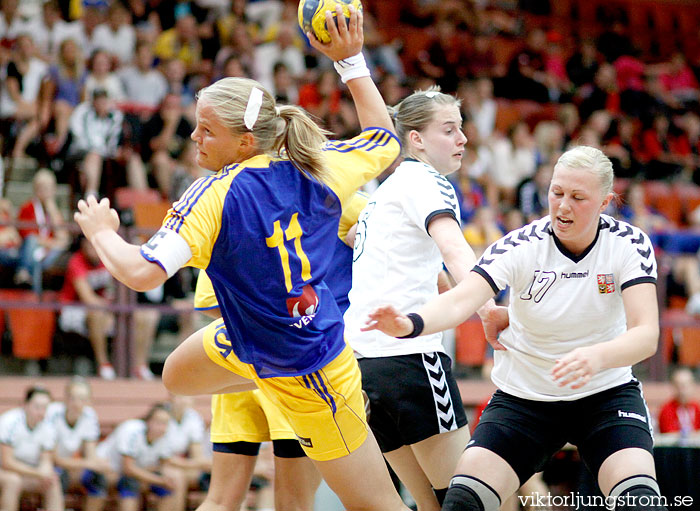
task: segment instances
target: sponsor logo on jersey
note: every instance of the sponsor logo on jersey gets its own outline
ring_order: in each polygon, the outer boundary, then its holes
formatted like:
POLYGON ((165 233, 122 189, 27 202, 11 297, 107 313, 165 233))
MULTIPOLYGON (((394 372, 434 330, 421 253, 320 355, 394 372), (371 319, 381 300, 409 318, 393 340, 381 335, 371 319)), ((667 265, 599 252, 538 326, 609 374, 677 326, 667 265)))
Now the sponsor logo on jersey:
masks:
POLYGON ((639 420, 645 423, 647 422, 647 420, 646 416, 633 412, 627 412, 620 410, 618 410, 618 417, 625 418, 631 418, 639 420))
POLYGON ((307 438, 296 435, 297 438, 300 444, 305 447, 309 448, 313 448, 313 444, 310 438, 307 438))
POLYGON ((614 281, 613 274, 598 274, 597 277, 598 290, 600 294, 611 294, 615 292, 615 285, 614 281))
POLYGON ((303 287, 301 296, 293 297, 286 300, 288 312, 291 317, 298 317, 313 316, 316 312, 319 302, 317 294, 311 285, 307 285, 303 287))

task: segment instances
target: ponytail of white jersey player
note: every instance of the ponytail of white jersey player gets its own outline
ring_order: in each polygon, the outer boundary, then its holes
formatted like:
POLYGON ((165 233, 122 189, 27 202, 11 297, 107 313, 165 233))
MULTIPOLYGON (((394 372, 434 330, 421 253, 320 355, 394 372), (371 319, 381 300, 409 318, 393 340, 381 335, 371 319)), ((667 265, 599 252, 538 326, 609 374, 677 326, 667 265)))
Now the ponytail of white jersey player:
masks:
POLYGON ((610 160, 598 149, 581 145, 564 153, 556 163, 549 190, 549 216, 510 233, 487 249, 471 274, 454 289, 434 299, 415 314, 404 315, 391 305, 378 308, 370 314, 366 329, 377 329, 394 336, 429 334, 458 325, 499 290, 510 285, 509 326, 499 340, 508 350, 497 354, 492 378, 499 388, 485 410, 468 449, 463 453, 442 510, 496 509, 555 452, 568 441, 575 445, 606 496, 615 500, 617 510, 641 509, 640 501, 659 503, 643 509, 663 509, 655 477, 650 420, 639 382, 633 379, 630 367, 656 353, 659 331, 654 250, 647 235, 637 228, 602 214, 612 199, 613 170, 610 160))

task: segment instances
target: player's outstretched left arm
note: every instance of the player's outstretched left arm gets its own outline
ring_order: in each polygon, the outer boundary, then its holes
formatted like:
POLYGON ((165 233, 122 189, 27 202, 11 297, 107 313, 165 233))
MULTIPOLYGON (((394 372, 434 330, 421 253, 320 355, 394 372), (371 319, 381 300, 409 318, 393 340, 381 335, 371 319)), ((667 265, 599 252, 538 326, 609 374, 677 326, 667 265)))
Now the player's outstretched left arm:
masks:
MULTIPOLYGON (((457 326, 469 318, 488 300, 494 296, 493 290, 487 281, 477 273, 472 272, 454 288, 437 296, 417 311, 423 321, 423 328, 420 335, 425 335, 440 332, 457 326)), ((409 335, 413 329, 413 322, 404 314, 391 305, 386 305, 374 309, 369 315, 366 325, 362 330, 379 330, 390 336, 399 337, 409 335)))
POLYGON ((627 321, 627 329, 625 333, 609 341, 573 350, 555 363, 551 373, 553 380, 561 386, 570 385, 573 390, 582 387, 598 372, 604 369, 629 366, 633 365, 652 356, 657 350, 659 334, 659 319, 656 286, 651 283, 643 283, 629 287, 621 292, 627 321))
POLYGON ((140 253, 140 246, 127 243, 117 232, 120 223, 118 213, 110 207, 109 199, 105 198, 98 202, 93 195, 78 202, 78 211, 74 213, 74 218, 81 228, 84 234, 93 246, 104 265, 114 278, 136 291, 144 291, 152 289, 163 283, 167 280, 167 273, 157 264, 147 261, 140 253))

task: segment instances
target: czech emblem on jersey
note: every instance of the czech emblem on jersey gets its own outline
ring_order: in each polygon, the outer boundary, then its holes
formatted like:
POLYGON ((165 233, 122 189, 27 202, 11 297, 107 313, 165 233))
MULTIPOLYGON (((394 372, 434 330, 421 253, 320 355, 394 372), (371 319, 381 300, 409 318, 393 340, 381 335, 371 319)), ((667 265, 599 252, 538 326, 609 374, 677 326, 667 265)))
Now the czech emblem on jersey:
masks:
POLYGON ((311 285, 307 285, 303 287, 301 296, 290 298, 286 300, 287 307, 290 317, 296 317, 309 316, 315 314, 319 303, 318 297, 315 291, 311 285))
POLYGON ((613 278, 613 274, 598 274, 597 277, 598 289, 600 294, 610 294, 615 292, 615 286, 613 278))

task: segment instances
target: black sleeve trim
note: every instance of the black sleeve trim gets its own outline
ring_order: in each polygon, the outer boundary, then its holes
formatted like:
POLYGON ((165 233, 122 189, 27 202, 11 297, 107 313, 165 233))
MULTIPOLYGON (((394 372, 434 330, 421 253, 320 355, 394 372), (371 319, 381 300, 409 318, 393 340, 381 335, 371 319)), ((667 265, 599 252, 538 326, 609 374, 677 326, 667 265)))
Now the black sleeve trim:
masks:
POLYGON ((639 284, 646 283, 651 283, 656 285, 657 281, 655 277, 640 277, 626 282, 621 285, 621 291, 623 291, 629 287, 639 284))
POLYGON ((448 214, 459 224, 457 220, 455 211, 449 208, 434 211, 428 215, 425 221, 425 229, 429 236, 429 225, 432 220, 437 216, 441 215, 448 214))
POLYGON ((497 294, 501 291, 496 284, 489 274, 479 266, 476 266, 471 270, 484 278, 491 287, 494 293, 497 294))

